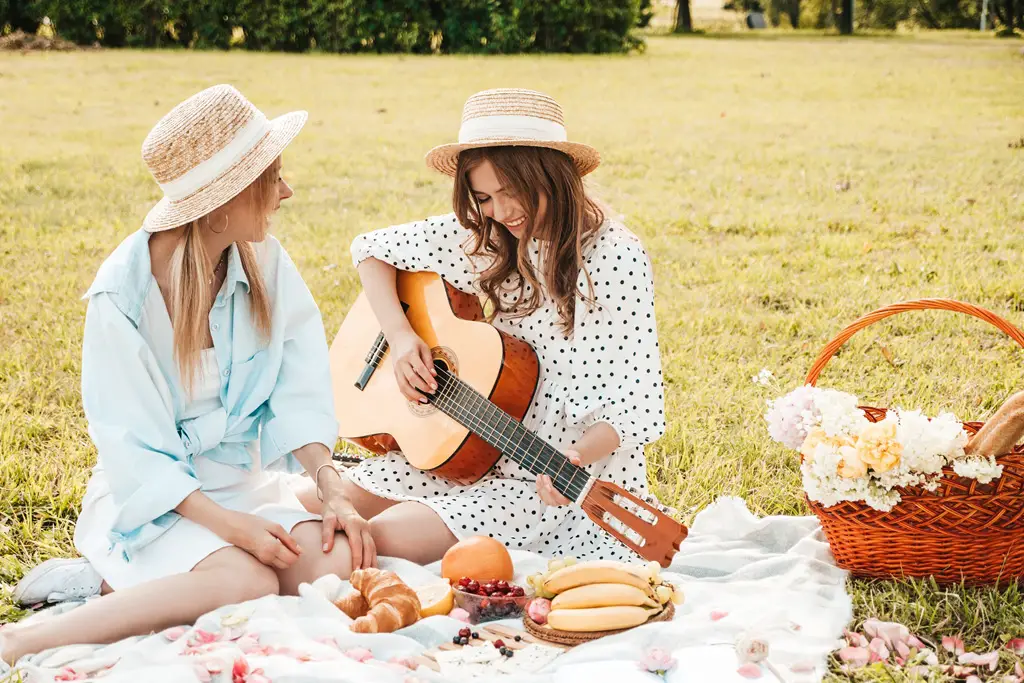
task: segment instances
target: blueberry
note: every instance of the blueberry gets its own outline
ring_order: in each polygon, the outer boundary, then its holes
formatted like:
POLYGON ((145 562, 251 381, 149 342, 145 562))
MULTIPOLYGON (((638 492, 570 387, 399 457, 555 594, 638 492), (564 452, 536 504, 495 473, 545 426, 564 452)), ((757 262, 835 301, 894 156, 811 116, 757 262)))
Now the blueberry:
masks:
POLYGON ((472 632, 472 634, 471 635, 473 639, 479 639, 479 635, 478 632, 472 632))
POLYGON ((454 636, 452 640, 453 644, 457 644, 456 645, 460 644, 461 638, 458 636, 454 636))
POLYGON ((520 642, 522 639, 523 638, 519 635, 517 635, 513 638, 516 642, 520 642))

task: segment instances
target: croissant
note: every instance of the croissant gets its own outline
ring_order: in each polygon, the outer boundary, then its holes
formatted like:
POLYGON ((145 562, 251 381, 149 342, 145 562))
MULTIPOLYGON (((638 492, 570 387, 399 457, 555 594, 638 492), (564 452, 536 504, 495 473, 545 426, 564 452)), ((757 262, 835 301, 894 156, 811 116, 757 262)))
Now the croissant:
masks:
POLYGON ((351 631, 359 633, 389 633, 414 623, 418 620, 421 607, 416 593, 393 572, 370 568, 353 570, 349 579, 355 591, 340 598, 334 604, 355 621, 350 625, 351 631))

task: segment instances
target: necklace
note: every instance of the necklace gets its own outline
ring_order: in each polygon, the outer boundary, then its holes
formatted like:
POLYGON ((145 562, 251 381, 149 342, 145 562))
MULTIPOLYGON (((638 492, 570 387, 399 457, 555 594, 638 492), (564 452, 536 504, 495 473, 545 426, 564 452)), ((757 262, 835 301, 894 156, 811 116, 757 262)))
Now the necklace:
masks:
POLYGON ((212 274, 207 284, 211 286, 216 278, 221 266, 225 263, 226 259, 226 254, 227 250, 223 251, 220 258, 214 269, 212 274))

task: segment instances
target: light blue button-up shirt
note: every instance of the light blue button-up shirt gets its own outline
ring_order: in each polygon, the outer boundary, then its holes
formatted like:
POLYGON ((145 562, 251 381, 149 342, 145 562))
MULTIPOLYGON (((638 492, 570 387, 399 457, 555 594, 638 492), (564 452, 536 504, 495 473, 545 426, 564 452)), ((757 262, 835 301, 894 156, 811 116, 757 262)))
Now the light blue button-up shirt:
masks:
POLYGON ((180 418, 188 402, 174 358, 171 321, 151 269, 148 233, 141 230, 126 238, 103 264, 85 297, 89 299, 83 343, 82 378, 83 405, 91 437, 98 450, 97 467, 112 492, 117 512, 108 534, 112 547, 119 546, 125 558, 157 537, 181 518, 173 509, 200 485, 193 462, 198 454, 224 464, 250 470, 256 452, 264 469, 301 471, 291 451, 310 443, 322 443, 332 450, 338 435, 329 370, 328 350, 321 315, 306 285, 282 245, 272 236, 256 246, 273 311, 270 339, 263 339, 252 323, 248 282, 236 245, 230 247, 226 277, 208 317, 220 376, 221 409, 187 421, 180 418))

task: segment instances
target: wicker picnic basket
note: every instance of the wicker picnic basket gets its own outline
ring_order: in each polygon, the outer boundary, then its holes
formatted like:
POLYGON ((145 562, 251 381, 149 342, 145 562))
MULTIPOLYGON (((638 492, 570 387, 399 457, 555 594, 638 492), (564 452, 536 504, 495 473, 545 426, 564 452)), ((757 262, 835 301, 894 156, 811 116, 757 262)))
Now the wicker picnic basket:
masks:
MULTIPOLYGON (((939 584, 1004 585, 1024 579, 1024 446, 1019 445, 996 459, 1004 467, 1002 475, 987 485, 961 477, 946 467, 938 490, 930 492, 920 487, 901 488, 901 502, 888 512, 877 511, 863 502, 843 502, 829 507, 807 500, 819 519, 837 564, 859 577, 882 578, 934 577, 939 584)), ((857 332, 884 318, 907 311, 934 309, 964 313, 993 324, 1024 348, 1024 333, 1001 317, 976 306, 948 299, 923 299, 886 306, 860 318, 839 333, 821 352, 805 379, 807 384, 815 385, 823 369, 841 346, 857 332)), ((871 422, 885 418, 886 409, 861 407, 871 422)), ((968 433, 974 435, 983 422, 963 423, 968 433)))

